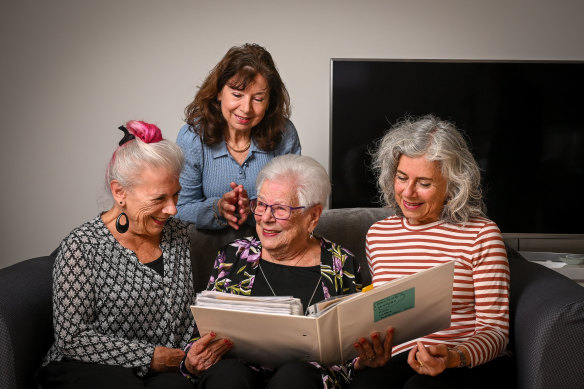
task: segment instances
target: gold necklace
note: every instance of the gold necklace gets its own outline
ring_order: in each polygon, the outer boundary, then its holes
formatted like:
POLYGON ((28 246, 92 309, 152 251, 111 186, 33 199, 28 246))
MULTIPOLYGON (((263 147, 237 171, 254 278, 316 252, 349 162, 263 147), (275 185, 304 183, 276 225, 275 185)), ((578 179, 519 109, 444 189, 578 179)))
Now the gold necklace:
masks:
POLYGON ((245 151, 249 149, 251 144, 251 139, 245 147, 241 149, 237 149, 232 146, 226 141, 226 146, 233 151, 236 152, 240 153, 245 151))

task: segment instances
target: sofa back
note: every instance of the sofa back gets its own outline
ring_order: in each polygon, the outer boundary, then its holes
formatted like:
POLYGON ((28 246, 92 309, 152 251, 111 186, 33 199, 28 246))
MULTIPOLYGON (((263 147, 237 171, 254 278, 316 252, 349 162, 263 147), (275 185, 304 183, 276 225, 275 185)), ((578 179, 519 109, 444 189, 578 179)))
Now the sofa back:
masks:
MULTIPOLYGON (((315 232, 316 236, 322 236, 344 247, 353 253, 361 266, 361 272, 363 279, 363 285, 367 285, 372 282, 365 255, 365 235, 372 224, 393 214, 391 210, 384 208, 344 208, 324 210, 315 232)), ((238 238, 246 236, 257 236, 255 229, 245 223, 238 231, 230 228, 223 230, 199 230, 192 225, 188 226, 191 237, 191 258, 195 291, 198 292, 206 288, 217 252, 221 247, 238 238)))

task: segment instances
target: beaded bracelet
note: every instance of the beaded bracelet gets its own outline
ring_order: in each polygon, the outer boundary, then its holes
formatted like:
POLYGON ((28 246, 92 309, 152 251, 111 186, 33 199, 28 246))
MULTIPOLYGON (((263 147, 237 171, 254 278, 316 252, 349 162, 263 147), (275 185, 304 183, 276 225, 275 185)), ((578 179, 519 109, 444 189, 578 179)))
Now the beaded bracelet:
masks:
POLYGON ((223 227, 228 225, 228 223, 219 219, 222 218, 222 216, 220 216, 220 212, 218 206, 218 199, 215 199, 212 204, 212 208, 215 220, 219 226, 223 227))

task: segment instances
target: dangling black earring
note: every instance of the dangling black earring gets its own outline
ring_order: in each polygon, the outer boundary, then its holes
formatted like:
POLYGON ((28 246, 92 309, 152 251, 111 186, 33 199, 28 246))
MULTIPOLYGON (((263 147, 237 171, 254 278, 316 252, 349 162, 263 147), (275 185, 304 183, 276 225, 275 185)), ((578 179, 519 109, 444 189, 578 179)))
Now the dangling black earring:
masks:
POLYGON ((127 216, 123 211, 122 213, 120 213, 116 220, 115 226, 117 231, 122 234, 128 231, 129 227, 129 220, 127 216), (126 224, 122 225, 120 222, 120 220, 122 216, 124 216, 126 221, 126 224))

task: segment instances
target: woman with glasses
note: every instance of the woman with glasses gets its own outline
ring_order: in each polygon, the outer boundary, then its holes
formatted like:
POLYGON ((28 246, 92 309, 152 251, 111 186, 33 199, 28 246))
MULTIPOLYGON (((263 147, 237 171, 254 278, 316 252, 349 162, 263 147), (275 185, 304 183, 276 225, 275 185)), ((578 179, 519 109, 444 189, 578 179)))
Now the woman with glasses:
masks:
MULTIPOLYGON (((255 219, 257 236, 240 239, 228 244, 219 251, 207 289, 226 293, 256 296, 293 296, 301 299, 304 308, 331 296, 353 293, 361 289, 360 273, 357 262, 351 253, 339 245, 313 234, 331 190, 329 178, 324 168, 312 158, 291 154, 274 158, 258 174, 256 184, 258 196, 249 203, 255 219)), ((201 374, 189 367, 199 362, 197 357, 188 355, 183 366, 193 380, 198 382, 200 388, 276 387, 281 388, 322 388, 325 383, 329 388, 338 385, 338 372, 327 371, 315 363, 291 361, 275 371, 256 366, 251 366, 229 357, 228 352, 223 359, 213 359, 214 365, 201 374)))

